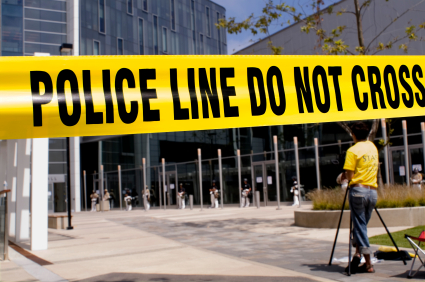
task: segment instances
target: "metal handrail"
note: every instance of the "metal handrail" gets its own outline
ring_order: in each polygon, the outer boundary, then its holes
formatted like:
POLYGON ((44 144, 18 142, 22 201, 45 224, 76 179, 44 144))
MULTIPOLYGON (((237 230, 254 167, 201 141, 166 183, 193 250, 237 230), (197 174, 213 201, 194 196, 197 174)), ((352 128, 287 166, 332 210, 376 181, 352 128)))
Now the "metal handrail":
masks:
POLYGON ((9 232, 8 213, 8 201, 7 197, 8 193, 12 190, 8 189, 6 190, 4 190, 0 191, 0 196, 4 194, 5 196, 5 208, 4 227, 4 246, 3 261, 8 260, 8 238, 9 232))

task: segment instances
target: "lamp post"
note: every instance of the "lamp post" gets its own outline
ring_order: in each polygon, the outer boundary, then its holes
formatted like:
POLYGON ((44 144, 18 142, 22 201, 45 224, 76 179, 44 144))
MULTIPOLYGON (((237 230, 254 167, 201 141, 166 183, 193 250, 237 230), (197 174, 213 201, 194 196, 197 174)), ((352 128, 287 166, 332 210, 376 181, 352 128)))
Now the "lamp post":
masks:
MULTIPOLYGON (((68 137, 66 138, 67 152, 67 200, 68 220, 68 225, 67 230, 72 230, 73 228, 72 224, 71 223, 71 174, 70 159, 71 155, 70 148, 70 138, 68 137)), ((62 57, 62 53, 67 53, 67 54, 71 53, 72 49, 73 49, 73 45, 68 43, 64 43, 59 47, 60 54, 62 57)))

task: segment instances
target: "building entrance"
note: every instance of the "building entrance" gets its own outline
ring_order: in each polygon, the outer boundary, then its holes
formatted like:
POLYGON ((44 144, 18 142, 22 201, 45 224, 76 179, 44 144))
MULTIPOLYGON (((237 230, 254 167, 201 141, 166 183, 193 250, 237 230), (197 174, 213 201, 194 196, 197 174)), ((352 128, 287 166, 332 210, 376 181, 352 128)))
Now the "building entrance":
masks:
MULTIPOLYGON (((165 180, 166 182, 164 188, 165 186, 166 194, 166 199, 163 199, 163 204, 174 205, 176 205, 177 201, 177 194, 176 189, 178 189, 177 178, 177 172, 175 171, 168 171, 166 172, 165 173, 165 180)), ((163 173, 161 171, 160 175, 160 179, 162 182, 162 177, 163 173)))
POLYGON ((403 146, 390 147, 389 152, 390 174, 390 180, 392 184, 401 184, 406 183, 406 177, 411 177, 412 171, 414 167, 418 168, 419 172, 424 172, 423 148, 421 144, 416 144, 408 147, 409 151, 409 162, 408 166, 410 175, 407 175, 405 160, 405 151, 403 146))
POLYGON ((48 213, 61 212, 67 212, 66 198, 67 200, 67 192, 65 179, 65 175, 49 175, 48 190, 48 213))
POLYGON ((258 191, 260 192, 260 201, 264 203, 264 207, 268 205, 270 201, 277 201, 276 184, 276 179, 275 161, 271 160, 270 161, 256 162, 252 163, 253 178, 254 188, 253 186, 254 194, 253 198, 255 204, 255 192, 258 191))

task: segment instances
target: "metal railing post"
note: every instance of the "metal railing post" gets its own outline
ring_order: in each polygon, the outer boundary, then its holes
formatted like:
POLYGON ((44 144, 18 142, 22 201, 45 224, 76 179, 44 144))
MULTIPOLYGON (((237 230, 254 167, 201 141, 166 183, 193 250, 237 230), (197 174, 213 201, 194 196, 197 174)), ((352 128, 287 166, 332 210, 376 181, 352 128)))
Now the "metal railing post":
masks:
POLYGON ((162 175, 163 189, 164 205, 164 210, 166 210, 166 201, 167 197, 166 199, 165 180, 165 160, 166 159, 162 158, 162 175))
POLYGON ((4 261, 8 260, 8 245, 9 231, 8 208, 8 192, 5 192, 5 216, 4 229, 5 227, 4 233, 5 231, 4 238, 5 242, 4 243, 4 261))
MULTIPOLYGON (((276 178, 276 183, 277 201, 277 206, 278 204, 277 210, 281 210, 280 205, 280 187, 279 172, 279 168, 278 149, 278 142, 276 134, 274 137, 273 135, 274 146, 275 156, 275 160, 276 178)), ((267 180, 262 180, 265 181, 267 180)))
POLYGON ((320 171, 319 152, 318 143, 318 138, 314 138, 315 154, 316 173, 317 186, 318 190, 321 190, 320 171))
POLYGON ((122 166, 118 165, 118 182, 119 194, 119 198, 120 204, 119 202, 120 208, 121 211, 122 209, 122 182, 121 171, 121 167, 122 166))
POLYGON ((198 154, 199 172, 199 184, 200 194, 200 198, 201 212, 203 209, 203 202, 202 185, 202 166, 201 153, 201 149, 198 149, 198 154))
POLYGON ((221 209, 223 209, 223 203, 224 185, 222 179, 222 162, 221 149, 218 149, 218 153, 219 171, 219 176, 220 188, 221 192, 220 190, 221 209))
MULTIPOLYGON (((421 124, 422 141, 423 157, 424 165, 425 163, 425 124, 423 121, 421 124)), ((421 171, 425 171, 425 167, 421 169, 423 170, 421 171)))
POLYGON ((86 212, 87 210, 87 187, 86 176, 86 172, 84 169, 83 173, 83 177, 84 193, 84 197, 85 205, 84 203, 85 209, 86 212))
POLYGON ((407 124, 406 120, 402 120, 403 139, 404 143, 405 157, 405 169, 406 183, 409 187, 410 183, 410 172, 409 155, 410 151, 409 153, 407 134, 407 124))
POLYGON ((258 210, 260 207, 260 192, 258 191, 256 191, 255 194, 256 195, 255 200, 257 208, 258 210))
POLYGON ((386 183, 388 186, 390 182, 389 167, 389 162, 388 164, 389 155, 388 148, 389 144, 386 143, 388 142, 387 135, 386 124, 386 120, 383 118, 382 120, 381 118, 382 137, 384 141, 384 144, 386 144, 384 148, 384 163, 386 178, 386 183))
POLYGON ((103 199, 104 195, 103 184, 104 184, 103 182, 104 178, 103 165, 100 166, 99 179, 99 186, 101 197, 99 202, 100 206, 100 211, 104 212, 103 205, 103 199))
POLYGON ((158 176, 159 192, 158 190, 159 197, 159 201, 160 209, 162 209, 162 199, 161 184, 161 176, 160 167, 158 167, 158 176))
POLYGON ((193 195, 189 195, 189 200, 190 210, 193 210, 193 195))
POLYGON ((242 189, 241 182, 241 160, 240 151, 238 148, 237 153, 238 169, 238 184, 239 184, 238 188, 239 192, 238 191, 239 197, 239 207, 242 208, 241 195, 241 187, 242 189))
POLYGON ((295 154, 295 156, 296 172, 298 187, 298 193, 299 207, 301 207, 301 185, 300 176, 299 163, 298 146, 298 139, 297 137, 293 137, 295 154))
POLYGON ((142 158, 143 172, 143 196, 144 210, 147 211, 147 200, 148 202, 146 195, 146 159, 144 158, 142 158))

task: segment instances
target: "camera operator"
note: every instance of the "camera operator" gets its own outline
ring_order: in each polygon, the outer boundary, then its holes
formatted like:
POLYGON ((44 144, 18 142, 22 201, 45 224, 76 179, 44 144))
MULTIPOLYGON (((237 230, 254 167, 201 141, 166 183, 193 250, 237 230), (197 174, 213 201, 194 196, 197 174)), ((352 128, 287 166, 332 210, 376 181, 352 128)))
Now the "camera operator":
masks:
POLYGON ((377 175, 379 163, 378 151, 374 143, 367 140, 370 130, 368 126, 363 122, 357 122, 350 127, 356 144, 347 150, 344 168, 345 172, 342 176, 341 182, 346 179, 349 181, 349 202, 353 227, 353 244, 356 248, 356 252, 351 262, 351 273, 359 272, 370 273, 374 273, 375 271, 370 258, 371 252, 367 232, 367 226, 377 201, 377 175), (365 257, 366 263, 359 267, 362 254, 365 257))

